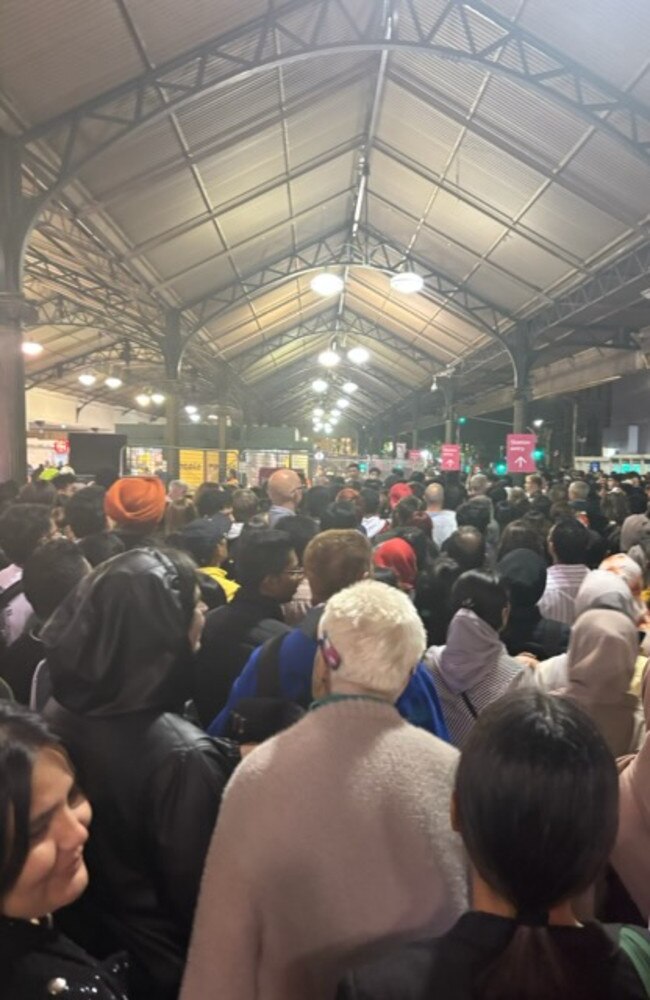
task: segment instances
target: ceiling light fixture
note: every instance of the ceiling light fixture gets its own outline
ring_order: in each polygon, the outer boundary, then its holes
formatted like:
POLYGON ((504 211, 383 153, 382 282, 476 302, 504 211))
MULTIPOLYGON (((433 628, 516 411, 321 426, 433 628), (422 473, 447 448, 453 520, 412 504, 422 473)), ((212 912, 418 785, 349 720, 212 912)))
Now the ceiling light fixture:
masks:
POLYGON ((151 402, 151 397, 146 393, 140 393, 135 397, 135 401, 138 407, 145 408, 149 406, 151 402))
POLYGON ((217 421, 219 418, 217 414, 209 414, 207 419, 213 421, 217 421))
POLYGON ((330 347, 318 355, 318 361, 322 366, 330 368, 338 365, 341 359, 340 356, 334 348, 330 347))
POLYGON ((370 353, 364 346, 354 346, 347 353, 347 357, 350 362, 358 365, 362 365, 368 362, 370 358, 370 353))
POLYGON ((329 387, 328 381, 320 378, 316 378, 312 383, 312 390, 317 393, 323 393, 327 391, 329 387))
POLYGON ((23 341, 22 346, 22 351, 25 356, 30 357, 35 357, 41 354, 44 349, 40 343, 33 341, 23 341))
POLYGON ((323 425, 321 421, 315 421, 313 425, 314 431, 318 432, 322 430, 323 425))
POLYGON ((357 384, 351 381, 348 381, 343 384, 342 389, 345 393, 350 394, 356 392, 358 387, 357 384))
POLYGON ((84 373, 78 376, 78 380, 82 385, 86 387, 90 387, 94 385, 97 380, 96 376, 90 373, 84 373))
POLYGON ((156 392, 151 395, 151 401, 157 406, 163 405, 165 403, 166 399, 165 395, 161 393, 156 392))
POLYGON ((190 413, 189 416, 190 421, 194 423, 198 423, 201 419, 200 414, 198 413, 190 413))
POLYGON ((341 410, 345 409, 350 406, 350 401, 342 396, 341 398, 337 400, 336 405, 340 411, 341 410))
POLYGON ((188 415, 196 414, 198 412, 198 408, 195 405, 189 404, 184 407, 185 411, 188 415))
POLYGON ((420 275, 413 271, 406 270, 393 274, 390 280, 390 285, 393 290, 403 294, 412 294, 422 291, 424 284, 424 280, 420 275))
POLYGON ((334 407, 331 411, 331 417, 336 417, 336 418, 340 417, 341 413, 339 409, 334 407))
POLYGON ((328 422, 324 424, 323 429, 326 434, 330 434, 331 433, 333 428, 331 423, 328 422))
POLYGON ((329 297, 340 293, 344 287, 344 280, 338 275, 328 271, 324 271, 317 274, 311 279, 310 284, 312 291, 324 297, 329 297))
POLYGON ((116 376, 110 375, 105 378, 104 383, 106 387, 112 390, 118 389, 122 386, 123 382, 120 378, 116 376))
POLYGON ((322 417, 324 414, 324 410, 320 407, 318 407, 313 409, 313 417, 318 418, 322 417))

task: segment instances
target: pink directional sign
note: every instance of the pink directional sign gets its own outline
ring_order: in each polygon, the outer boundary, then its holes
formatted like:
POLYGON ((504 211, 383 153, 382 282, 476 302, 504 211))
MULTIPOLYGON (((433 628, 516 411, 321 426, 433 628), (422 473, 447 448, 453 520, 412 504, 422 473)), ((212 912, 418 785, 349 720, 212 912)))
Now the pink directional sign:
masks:
POLYGON ((442 469, 448 471, 459 471, 461 467, 461 446, 458 444, 442 444, 441 449, 440 464, 442 469))
POLYGON ((533 457, 533 451, 535 450, 537 438, 535 434, 507 434, 507 471, 510 472, 532 473, 537 471, 536 463, 533 457))

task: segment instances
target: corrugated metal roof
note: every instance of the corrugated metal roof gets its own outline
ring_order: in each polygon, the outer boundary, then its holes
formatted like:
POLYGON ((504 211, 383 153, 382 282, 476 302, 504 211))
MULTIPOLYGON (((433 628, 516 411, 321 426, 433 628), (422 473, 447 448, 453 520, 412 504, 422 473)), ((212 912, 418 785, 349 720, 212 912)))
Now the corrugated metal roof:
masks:
POLYGON ((554 166, 567 155, 587 129, 585 122, 575 114, 566 111, 535 92, 511 79, 494 74, 490 78, 475 113, 476 120, 510 139, 524 150, 529 151, 542 163, 554 166))
POLYGON ((351 191, 344 191, 342 193, 306 212, 294 223, 296 234, 297 243, 301 245, 308 244, 317 239, 323 234, 338 228, 342 228, 349 224, 351 207, 353 203, 353 195, 351 191))
POLYGON ((439 189, 426 220, 429 228, 439 233, 442 238, 446 237, 478 254, 484 253, 505 231, 505 227, 452 195, 439 189))
MULTIPOLYGON (((165 279, 178 272, 180 262, 186 267, 192 268, 209 258, 213 258, 221 249, 221 245, 212 222, 207 222, 195 227, 189 232, 165 243, 161 246, 147 252, 148 260, 165 279)), ((230 271, 229 279, 232 279, 232 271, 230 271)))
MULTIPOLYGON (((514 277, 510 277, 487 262, 482 262, 472 275, 469 286, 474 293, 491 301, 503 310, 512 313, 523 308, 537 297, 531 289, 514 277)), ((540 304, 545 304, 545 298, 539 298, 540 304)))
POLYGON ((646 218, 649 210, 648 197, 649 184, 647 167, 639 159, 608 136, 601 133, 592 135, 584 146, 563 170, 563 175, 572 179, 586 192, 595 191, 600 198, 605 198, 611 206, 612 217, 636 223, 646 218), (620 183, 612 184, 612 178, 620 178, 620 183))
POLYGON ((201 161, 198 166, 201 178, 215 206, 223 206, 236 199, 240 199, 273 181, 279 182, 285 176, 285 163, 281 137, 276 129, 266 129, 257 135, 236 143, 230 148, 206 160, 201 161))
POLYGON ((514 218, 545 181, 542 175, 486 139, 468 132, 464 137, 452 167, 452 176, 463 189, 477 195, 514 218))
MULTIPOLYGON (((235 284, 235 304, 206 324, 199 337, 205 354, 231 357, 333 307, 310 291, 310 273, 255 292, 255 273, 337 228, 341 244, 350 232, 361 155, 369 153, 370 177, 360 224, 398 251, 411 250, 421 267, 440 272, 506 313, 528 314, 548 301, 543 292, 571 286, 585 267, 631 245, 646 217, 650 166, 601 133, 587 139, 589 128, 576 113, 492 69, 427 53, 403 50, 390 55, 377 126, 379 149, 365 149, 365 135, 377 80, 378 52, 350 51, 303 59, 261 72, 192 99, 175 116, 181 135, 164 119, 109 149, 84 170, 74 201, 111 254, 133 270, 128 294, 161 296, 183 304, 235 284), (239 279, 250 275, 247 300, 239 279)), ((19 111, 35 121, 142 72, 144 67, 114 0, 6 1, 0 50, 4 84, 19 111)), ((650 101, 647 39, 650 35, 650 6, 641 0, 586 0, 522 3, 518 0, 493 0, 493 9, 520 19, 525 28, 623 87, 644 71, 635 92, 650 101)), ((429 353, 432 367, 469 354, 486 341, 485 330, 467 313, 431 290, 409 298, 392 292, 385 274, 352 267, 345 296, 345 309, 402 337, 429 353)), ((272 9, 268 0, 183 0, 125 0, 149 60, 158 64, 272 9)), ((286 21, 298 33, 310 33, 325 12, 321 42, 351 41, 355 32, 339 6, 305 0, 286 21)), ((320 337, 293 341, 256 362, 254 376, 264 397, 266 382, 288 367, 297 388, 299 367, 313 365, 320 337)), ((48 356, 54 361, 98 344, 95 329, 43 330, 48 356)), ((423 369, 377 341, 372 347, 378 369, 419 385, 423 369)), ((357 24, 379 23, 384 6, 373 0, 346 0, 345 6, 357 24)), ((83 124, 77 156, 111 133, 110 121, 83 124)), ((431 26, 447 7, 446 0, 413 0, 423 26, 431 26)), ((477 37, 487 44, 500 33, 468 4, 464 9, 477 37)), ((439 40, 452 45, 465 40, 462 22, 452 13, 439 40)), ((30 279, 30 296, 50 296, 60 280, 55 275, 40 282, 30 279)), ((231 45, 232 51, 250 57, 259 38, 248 31, 231 45)), ((206 84, 236 64, 213 58, 205 67, 206 84)), ((266 56, 290 44, 280 31, 264 39, 266 56)), ((66 263, 65 251, 38 235, 34 245, 66 263)), ((178 85, 194 84, 195 62, 173 72, 178 85)), ((554 56, 528 51, 530 66, 550 66, 554 56)), ((92 275, 96 261, 79 250, 79 268, 92 275)), ((132 109, 130 95, 107 110, 132 109)), ((517 65, 511 49, 499 57, 510 67, 517 65)), ((73 371, 57 381, 69 388, 77 379, 73 371)), ((53 138, 49 149, 62 151, 63 135, 53 138)), ((559 77, 554 84, 562 94, 571 83, 559 77)), ((401 27, 405 31, 410 14, 403 4, 401 27)))
POLYGON ((594 68, 597 74, 620 86, 625 86, 648 58, 648 40, 650 36, 650 6, 643 0, 615 0, 571 0, 570 4, 562 0, 544 0, 544 3, 526 3, 520 21, 522 26, 580 63, 594 68))
POLYGON ((602 247, 625 232, 625 226, 554 183, 540 197, 524 216, 524 220, 533 230, 549 236, 557 242, 561 241, 566 248, 580 258, 587 261, 602 247))
POLYGON ((417 162, 425 162, 429 170, 442 173, 447 162, 449 155, 461 132, 462 126, 449 119, 422 100, 415 98, 391 79, 386 86, 385 97, 379 122, 378 137, 417 162))
POLYGON ((489 72, 480 65, 443 58, 433 53, 406 51, 395 54, 392 60, 392 69, 399 75, 422 87, 424 91, 448 100, 457 108, 468 114, 471 109, 489 72))
POLYGON ((263 13, 267 6, 267 0, 246 0, 244 5, 238 0, 218 0, 218 4, 211 0, 167 0, 127 0, 128 9, 144 41, 149 58, 157 65, 201 43, 207 38, 220 35, 240 25, 243 19, 250 20, 263 13))
POLYGON ((137 199, 113 207, 111 214, 133 243, 137 244, 167 230, 169 226, 181 221, 198 216, 204 211, 205 207, 190 173, 186 170, 166 179, 148 191, 142 191, 137 199))
POLYGON ((354 184, 358 157, 352 152, 347 152, 342 156, 302 175, 291 181, 291 196, 294 212, 299 213, 318 206, 328 199, 352 188, 354 184))
POLYGON ((0 64, 2 68, 2 87, 15 101, 30 123, 43 121, 138 74, 142 69, 142 65, 117 6, 112 0, 95 0, 90 4, 83 0, 3 0, 0 16, 0 64))
POLYGON ((190 148, 199 147, 208 139, 213 140, 237 131, 241 127, 278 111, 278 95, 277 88, 268 74, 260 74, 239 83, 234 84, 225 91, 205 95, 178 112, 178 119, 190 148))
POLYGON ((157 183, 165 183, 173 173, 184 169, 178 141, 168 120, 164 119, 135 134, 118 145, 107 150, 103 156, 85 166, 79 175, 98 200, 104 198, 106 192, 116 192, 116 200, 126 201, 129 196, 129 181, 136 176, 143 179, 137 190, 138 197, 143 191, 151 193, 157 183), (161 165, 168 165, 173 169, 165 171, 159 182, 156 176, 161 165))
POLYGON ((531 246, 530 241, 511 232, 489 255, 489 261, 508 271, 515 276, 540 289, 545 289, 574 273, 573 269, 568 267, 565 262, 535 246, 531 246))

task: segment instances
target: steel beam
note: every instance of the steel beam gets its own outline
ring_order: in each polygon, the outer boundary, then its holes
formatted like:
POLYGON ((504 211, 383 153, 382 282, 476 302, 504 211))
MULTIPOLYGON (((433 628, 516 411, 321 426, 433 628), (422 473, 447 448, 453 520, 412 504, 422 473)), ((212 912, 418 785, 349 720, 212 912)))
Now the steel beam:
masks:
MULTIPOLYGON (((342 239, 340 229, 301 247, 295 252, 278 258, 247 278, 214 291, 201 299, 186 303, 184 308, 196 313, 197 319, 185 335, 186 344, 204 326, 253 296, 267 292, 287 280, 325 268, 368 267, 391 275, 404 264, 407 258, 406 251, 395 246, 370 227, 360 227, 358 242, 351 244, 342 239)), ((494 304, 474 293, 440 271, 432 269, 430 263, 416 255, 408 255, 408 260, 422 271, 426 289, 435 300, 490 335, 499 337, 499 328, 512 318, 494 304)))
POLYGON ((328 311, 259 343, 236 356, 231 363, 233 368, 242 375, 268 354, 285 346, 305 338, 337 333, 340 337, 349 335, 353 338, 357 336, 374 340, 393 349, 401 355, 419 364, 431 364, 434 359, 404 338, 394 334, 382 326, 357 315, 351 310, 347 308, 340 317, 340 326, 336 329, 335 322, 337 315, 336 310, 328 311))
MULTIPOLYGON (((509 345, 514 345, 518 336, 525 335, 533 349, 536 340, 552 329, 560 327, 564 330, 572 326, 571 319, 593 306, 605 305, 608 297, 647 278, 650 273, 650 243, 645 243, 627 252, 563 295, 558 298, 529 318, 515 322, 512 329, 504 334, 509 345)), ((461 369, 466 377, 478 368, 493 363, 504 351, 499 345, 489 344, 472 355, 461 369)))
POLYGON ((650 108, 522 28, 480 0, 447 0, 440 14, 422 11, 415 0, 402 0, 399 20, 390 39, 386 39, 379 4, 357 0, 290 0, 258 17, 50 120, 26 131, 20 139, 28 153, 42 140, 55 140, 62 153, 56 169, 40 161, 41 176, 47 174, 47 199, 64 186, 87 165, 119 141, 191 104, 197 97, 218 92, 254 74, 317 56, 375 51, 424 53, 477 65, 493 73, 504 75, 542 94, 549 101, 576 114, 590 126, 610 136, 647 163, 650 159, 650 108), (278 54, 277 38, 282 40, 282 52, 278 54))

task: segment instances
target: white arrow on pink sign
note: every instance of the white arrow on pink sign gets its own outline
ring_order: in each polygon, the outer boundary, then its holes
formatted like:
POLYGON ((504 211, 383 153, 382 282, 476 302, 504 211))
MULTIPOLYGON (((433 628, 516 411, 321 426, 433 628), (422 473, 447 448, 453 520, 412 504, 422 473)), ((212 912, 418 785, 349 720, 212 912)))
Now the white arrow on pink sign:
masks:
POLYGON ((507 464, 507 472, 531 473, 538 471, 533 454, 537 441, 536 434, 508 434, 506 450, 507 464))
POLYGON ((459 471, 461 467, 461 448, 459 444, 442 444, 441 449, 440 460, 441 468, 446 471, 459 471))

